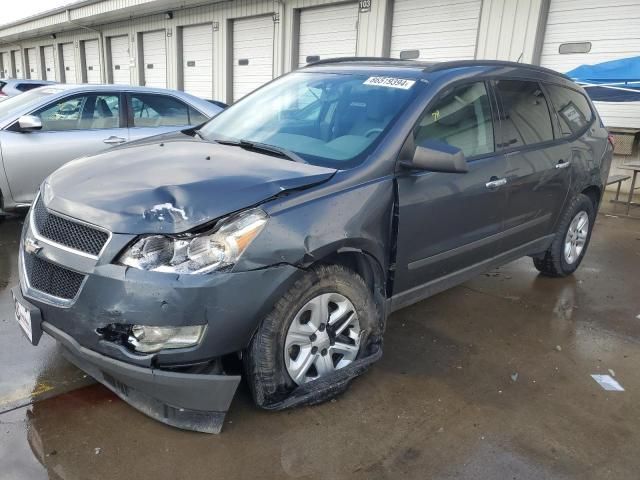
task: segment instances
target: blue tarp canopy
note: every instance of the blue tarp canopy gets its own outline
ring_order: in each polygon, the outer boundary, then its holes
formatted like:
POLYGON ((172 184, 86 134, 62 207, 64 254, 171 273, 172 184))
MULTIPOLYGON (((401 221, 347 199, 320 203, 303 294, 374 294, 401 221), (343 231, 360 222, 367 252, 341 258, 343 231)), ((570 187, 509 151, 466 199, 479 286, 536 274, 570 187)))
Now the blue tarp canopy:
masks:
POLYGON ((623 102, 640 101, 640 56, 610 61, 592 65, 581 65, 565 74, 585 88, 592 100, 610 102, 623 102))

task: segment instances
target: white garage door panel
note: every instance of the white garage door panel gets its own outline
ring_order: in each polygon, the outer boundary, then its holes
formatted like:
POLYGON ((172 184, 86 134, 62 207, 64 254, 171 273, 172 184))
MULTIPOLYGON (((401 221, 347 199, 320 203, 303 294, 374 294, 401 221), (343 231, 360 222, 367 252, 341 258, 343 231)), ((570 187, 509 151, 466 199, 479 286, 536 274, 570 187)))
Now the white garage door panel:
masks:
POLYGON ((2 65, 1 77, 4 78, 8 78, 11 76, 10 73, 10 57, 8 52, 1 52, 0 57, 2 65))
POLYGON ((14 65, 15 71, 15 77, 21 79, 26 78, 23 70, 22 59, 20 52, 21 51, 14 51, 12 56, 13 58, 14 65))
POLYGON ((273 78, 273 46, 274 24, 271 16, 264 16, 252 18, 235 20, 233 26, 233 100, 236 101, 273 78), (248 65, 240 65, 239 60, 248 60, 248 65))
POLYGON ((101 83, 100 68, 100 64, 99 43, 97 39, 95 40, 88 40, 84 42, 85 68, 85 78, 87 83, 101 83))
POLYGON ((393 12, 391 46, 391 57, 399 57, 401 52, 407 50, 419 50, 421 60, 450 60, 473 59, 475 54, 481 7, 481 0, 452 1, 438 0, 395 0, 393 12))
POLYGON ((26 50, 26 55, 28 66, 28 77, 32 79, 39 79, 38 67, 37 63, 36 48, 30 48, 26 50))
POLYGON ((298 52, 298 66, 301 67, 307 64, 307 57, 319 57, 323 59, 356 55, 358 7, 354 2, 348 4, 305 9, 300 12, 300 18, 298 52))
POLYGON ((77 83, 76 77, 75 60, 74 47, 73 43, 67 43, 62 45, 62 69, 64 73, 64 79, 66 83, 77 83))
POLYGON ((160 88, 166 88, 167 83, 166 48, 166 32, 163 30, 161 31, 142 33, 143 56, 144 82, 145 86, 160 88))
MULTIPOLYGON (((583 64, 594 64, 638 55, 640 49, 640 0, 631 0, 603 2, 599 0, 551 0, 541 56, 541 65, 564 73, 583 64), (573 42, 591 42, 591 49, 589 53, 569 54, 559 54, 560 44, 573 42)), ((607 127, 640 128, 640 102, 618 103, 596 102, 596 106, 607 127)))
POLYGON ((213 74, 212 70, 213 60, 213 47, 212 24, 183 27, 183 36, 182 40, 183 48, 182 58, 183 64, 183 85, 184 91, 202 98, 209 99, 213 98, 213 74))
POLYGON ((110 37, 111 60, 112 80, 114 84, 131 84, 130 73, 130 60, 128 36, 110 37))
POLYGON ((53 46, 43 46, 44 66, 45 70, 43 75, 44 79, 52 81, 56 80, 56 74, 54 54, 54 50, 53 46))

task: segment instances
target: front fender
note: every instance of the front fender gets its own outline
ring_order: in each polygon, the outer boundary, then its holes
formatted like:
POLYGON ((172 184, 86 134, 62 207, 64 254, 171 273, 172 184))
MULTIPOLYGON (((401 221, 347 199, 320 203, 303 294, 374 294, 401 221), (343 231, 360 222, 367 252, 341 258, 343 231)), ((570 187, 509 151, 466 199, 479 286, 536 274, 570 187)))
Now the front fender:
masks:
POLYGON ((372 256, 387 271, 389 267, 389 254, 392 245, 393 179, 389 177, 343 189, 327 187, 313 191, 301 192, 294 198, 288 197, 262 205, 271 217, 264 229, 244 254, 236 266, 235 271, 259 269, 281 262, 304 267, 341 250, 360 250, 372 256))

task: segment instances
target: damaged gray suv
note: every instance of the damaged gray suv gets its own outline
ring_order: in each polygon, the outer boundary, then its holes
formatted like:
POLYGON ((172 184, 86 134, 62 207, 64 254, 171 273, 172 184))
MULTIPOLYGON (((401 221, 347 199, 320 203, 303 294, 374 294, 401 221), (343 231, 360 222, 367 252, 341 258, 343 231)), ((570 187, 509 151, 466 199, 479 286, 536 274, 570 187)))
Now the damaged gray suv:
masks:
POLYGON ((25 222, 19 255, 20 285, 13 289, 17 319, 30 341, 37 345, 43 331, 57 340, 70 360, 139 410, 169 425, 205 432, 219 432, 243 372, 257 406, 272 410, 320 402, 337 394, 382 355, 382 338, 388 314, 521 256, 532 256, 535 267, 548 276, 565 276, 575 271, 585 254, 612 158, 609 136, 585 92, 561 74, 537 67, 513 63, 484 61, 427 63, 373 59, 337 59, 317 63, 271 82, 199 127, 134 142, 92 157, 77 159, 53 173, 43 184, 25 222))

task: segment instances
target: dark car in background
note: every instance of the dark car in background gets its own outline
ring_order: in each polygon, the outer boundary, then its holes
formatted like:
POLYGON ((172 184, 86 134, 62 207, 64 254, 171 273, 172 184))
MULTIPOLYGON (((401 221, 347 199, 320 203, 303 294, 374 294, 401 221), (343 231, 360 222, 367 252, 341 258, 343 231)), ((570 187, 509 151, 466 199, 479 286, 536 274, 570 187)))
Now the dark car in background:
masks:
POLYGON ((48 85, 54 84, 57 82, 42 80, 20 79, 4 79, 0 81, 0 101, 7 99, 5 98, 16 96, 33 89, 48 85))
POLYGON ((240 379, 239 358, 256 404, 269 410, 316 403, 340 393, 381 354, 384 325, 389 314, 502 264, 527 255, 544 275, 565 276, 576 270, 585 255, 611 162, 612 150, 607 133, 585 92, 562 74, 530 65, 484 61, 429 63, 402 61, 339 59, 317 63, 273 81, 216 116, 203 126, 140 141, 64 165, 44 182, 25 223, 20 246, 20 286, 15 288, 16 318, 34 345, 44 331, 58 341, 69 359, 141 411, 170 425, 206 432, 218 432, 240 379))

